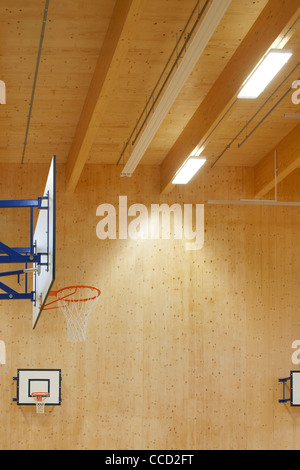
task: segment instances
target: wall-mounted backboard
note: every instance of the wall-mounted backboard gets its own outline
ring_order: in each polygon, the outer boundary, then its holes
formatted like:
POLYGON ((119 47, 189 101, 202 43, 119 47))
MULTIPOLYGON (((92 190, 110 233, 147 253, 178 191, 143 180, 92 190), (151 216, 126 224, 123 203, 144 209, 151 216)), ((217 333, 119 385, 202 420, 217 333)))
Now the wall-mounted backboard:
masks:
POLYGON ((42 203, 42 207, 39 211, 39 214, 34 234, 33 241, 36 247, 36 253, 41 255, 41 262, 39 266, 37 264, 33 265, 39 270, 33 275, 33 290, 35 293, 35 300, 33 303, 33 329, 35 327, 53 284, 55 277, 55 238, 56 216, 56 161, 55 156, 53 156, 43 197, 42 203), (44 211, 43 208, 48 209, 44 211))
POLYGON ((50 394, 45 405, 61 405, 61 369, 18 369, 18 375, 13 379, 17 381, 17 395, 14 401, 16 401, 18 405, 34 405, 36 404, 32 393, 40 392, 45 393, 45 392, 50 394))
POLYGON ((291 406, 300 406, 300 371, 291 371, 291 406))
POLYGON ((283 396, 280 400, 279 398, 279 403, 285 403, 290 402, 291 407, 292 406, 300 406, 300 370, 295 370, 297 371, 292 371, 290 372, 290 376, 285 378, 279 379, 279 382, 282 383, 283 387, 283 396), (286 387, 289 383, 290 387, 290 398, 286 398, 285 391, 286 387))

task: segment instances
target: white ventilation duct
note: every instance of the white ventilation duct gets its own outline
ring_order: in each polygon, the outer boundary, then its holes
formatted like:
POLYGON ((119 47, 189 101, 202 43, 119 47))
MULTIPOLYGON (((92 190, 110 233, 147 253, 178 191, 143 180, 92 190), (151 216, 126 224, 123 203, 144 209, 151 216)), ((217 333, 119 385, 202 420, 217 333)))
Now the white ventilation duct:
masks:
POLYGON ((166 90, 150 119, 142 135, 122 171, 120 176, 131 176, 139 163, 151 142, 176 99, 187 79, 190 75, 208 43, 228 8, 232 0, 213 0, 209 9, 177 69, 166 90))

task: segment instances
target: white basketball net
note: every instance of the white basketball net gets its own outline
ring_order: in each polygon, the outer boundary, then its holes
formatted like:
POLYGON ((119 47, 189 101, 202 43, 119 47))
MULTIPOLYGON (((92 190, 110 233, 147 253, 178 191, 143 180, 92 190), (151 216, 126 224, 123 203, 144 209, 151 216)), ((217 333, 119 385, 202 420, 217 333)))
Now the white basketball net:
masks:
POLYGON ((66 298, 58 299, 58 304, 60 309, 64 315, 67 323, 67 342, 84 342, 86 339, 86 334, 88 319, 92 311, 95 307, 99 299, 99 295, 92 288, 84 287, 76 288, 72 287, 70 288, 66 288, 63 293, 66 298))
POLYGON ((45 404, 42 400, 42 402, 38 402, 37 400, 36 405, 36 413, 39 414, 44 414, 44 410, 45 404))
POLYGON ((39 414, 44 414, 45 402, 48 396, 46 395, 44 396, 34 396, 34 398, 36 405, 36 413, 39 414))

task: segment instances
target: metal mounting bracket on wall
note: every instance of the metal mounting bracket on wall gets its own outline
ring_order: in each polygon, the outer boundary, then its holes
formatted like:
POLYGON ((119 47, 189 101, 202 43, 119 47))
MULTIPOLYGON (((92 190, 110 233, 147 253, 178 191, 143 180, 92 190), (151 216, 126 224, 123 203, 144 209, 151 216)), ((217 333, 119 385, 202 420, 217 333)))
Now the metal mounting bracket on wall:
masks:
POLYGON ((275 166, 274 172, 275 184, 275 198, 272 200, 247 199, 233 200, 208 200, 207 202, 208 204, 231 205, 258 205, 281 206, 300 206, 300 202, 290 202, 278 201, 277 196, 277 175, 278 171, 277 164, 277 151, 275 150, 274 160, 275 166))
POLYGON ((286 398, 285 395, 285 388, 286 382, 291 380, 291 377, 286 377, 288 378, 279 379, 278 381, 283 384, 283 398, 278 400, 279 403, 286 403, 291 401, 291 398, 286 398))
MULTIPOLYGON (((4 291, 4 293, 0 293, 0 299, 28 299, 35 302, 35 290, 28 292, 28 274, 33 273, 39 273, 41 266, 46 266, 49 262, 48 258, 49 250, 49 242, 48 244, 47 253, 36 253, 36 243, 34 239, 33 226, 34 208, 41 210, 45 210, 49 212, 49 193, 48 195, 35 199, 13 200, 0 200, 0 208, 30 208, 30 237, 29 246, 25 247, 11 247, 0 241, 0 263, 5 264, 20 264, 24 266, 20 269, 0 272, 0 277, 17 276, 18 283, 20 283, 20 277, 23 273, 25 276, 25 284, 23 292, 19 292, 2 282, 0 282, 0 290, 4 291), (29 264, 35 264, 35 267, 28 267, 29 264), (48 261, 41 261, 45 259, 48 261)), ((49 221, 46 230, 49 234, 49 221)))

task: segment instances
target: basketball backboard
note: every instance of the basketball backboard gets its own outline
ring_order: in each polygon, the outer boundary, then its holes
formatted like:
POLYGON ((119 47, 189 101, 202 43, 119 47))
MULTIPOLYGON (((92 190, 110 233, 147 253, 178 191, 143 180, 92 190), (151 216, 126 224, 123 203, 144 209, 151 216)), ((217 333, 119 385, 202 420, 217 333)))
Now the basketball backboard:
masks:
POLYGON ((300 406, 300 370, 295 370, 297 371, 292 371, 290 372, 290 376, 285 378, 279 379, 279 382, 281 382, 283 386, 283 396, 279 401, 279 403, 285 403, 290 402, 291 407, 292 406, 300 406), (289 381, 290 385, 290 398, 286 398, 285 391, 285 387, 289 381))
POLYGON ((291 371, 291 406, 300 406, 300 371, 291 371))
POLYGON ((33 290, 35 293, 35 299, 33 303, 33 328, 35 328, 41 312, 49 294, 55 278, 55 236, 56 214, 56 161, 55 156, 53 156, 44 192, 42 199, 33 239, 36 249, 36 254, 41 254, 41 262, 33 265, 38 271, 34 273, 33 280, 33 290))
POLYGON ((49 396, 45 405, 61 405, 61 369, 18 369, 18 375, 13 379, 17 381, 17 397, 12 401, 16 401, 18 405, 34 405, 36 404, 32 393, 40 392, 45 393, 49 393, 49 396))

